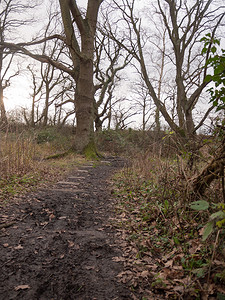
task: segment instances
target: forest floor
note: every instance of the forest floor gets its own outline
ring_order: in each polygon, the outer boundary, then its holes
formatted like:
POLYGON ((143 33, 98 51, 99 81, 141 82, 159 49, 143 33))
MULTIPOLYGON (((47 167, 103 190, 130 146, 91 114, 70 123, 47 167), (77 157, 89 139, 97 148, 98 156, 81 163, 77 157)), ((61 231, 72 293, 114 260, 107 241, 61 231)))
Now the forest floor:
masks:
POLYGON ((111 178, 114 172, 123 166, 124 161, 118 158, 110 157, 98 163, 89 163, 71 171, 67 178, 54 184, 50 184, 38 190, 17 198, 1 208, 0 229, 0 299, 21 299, 25 300, 46 299, 74 299, 104 300, 111 299, 142 299, 141 295, 134 295, 128 285, 121 280, 125 267, 125 255, 127 244, 122 240, 121 233, 116 230, 112 224, 115 211, 111 185, 111 178))

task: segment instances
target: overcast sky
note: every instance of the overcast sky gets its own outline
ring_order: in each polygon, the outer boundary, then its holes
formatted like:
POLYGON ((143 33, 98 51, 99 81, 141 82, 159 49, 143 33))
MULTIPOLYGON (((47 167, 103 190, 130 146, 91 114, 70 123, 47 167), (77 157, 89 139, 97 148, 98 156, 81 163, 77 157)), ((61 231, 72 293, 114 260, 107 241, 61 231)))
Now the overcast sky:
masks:
MULTIPOLYGON (((7 88, 5 94, 5 105, 7 110, 13 109, 17 107, 31 107, 31 97, 30 95, 32 91, 32 85, 31 81, 27 72, 23 70, 20 75, 12 79, 10 88, 7 88)), ((37 23, 33 26, 27 27, 19 34, 19 38, 28 40, 40 30, 41 26, 43 26, 46 19, 46 15, 47 9, 49 2, 49 0, 45 0, 46 6, 44 5, 35 11, 37 16, 37 23)), ((128 93, 129 87, 129 83, 126 82, 123 89, 119 91, 117 91, 117 95, 121 97, 128 93)), ((25 70, 27 65, 30 63, 36 63, 31 59, 27 58, 23 64, 23 69, 25 70)), ((78 5, 86 8, 87 4, 87 0, 77 0, 78 5)), ((141 2, 137 0, 138 5, 146 1, 141 2)))

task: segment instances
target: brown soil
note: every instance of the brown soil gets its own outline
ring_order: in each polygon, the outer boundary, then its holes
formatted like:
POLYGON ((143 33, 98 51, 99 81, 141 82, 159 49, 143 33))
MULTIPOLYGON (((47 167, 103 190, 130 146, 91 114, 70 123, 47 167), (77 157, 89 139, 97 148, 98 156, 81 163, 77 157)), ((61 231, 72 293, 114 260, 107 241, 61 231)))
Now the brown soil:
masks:
POLYGON ((111 157, 95 166, 87 165, 75 171, 65 180, 34 193, 24 196, 20 202, 16 202, 1 209, 0 230, 0 299, 17 299, 30 300, 39 299, 43 300, 70 299, 106 300, 111 299, 133 299, 128 286, 118 281, 117 275, 123 271, 123 263, 114 258, 122 257, 122 251, 116 239, 116 231, 110 224, 110 219, 113 215, 113 198, 110 192, 110 175, 123 165, 123 160, 111 157))

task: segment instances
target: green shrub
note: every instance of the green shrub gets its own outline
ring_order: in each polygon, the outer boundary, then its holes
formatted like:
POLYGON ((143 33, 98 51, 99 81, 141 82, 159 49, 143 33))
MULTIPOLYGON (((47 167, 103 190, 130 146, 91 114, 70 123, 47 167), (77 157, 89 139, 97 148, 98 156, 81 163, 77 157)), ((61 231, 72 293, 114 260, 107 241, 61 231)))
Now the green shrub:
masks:
POLYGON ((55 129, 47 128, 49 129, 44 129, 38 132, 36 138, 36 140, 38 144, 42 144, 47 142, 51 142, 57 138, 57 135, 55 131, 53 130, 55 129))

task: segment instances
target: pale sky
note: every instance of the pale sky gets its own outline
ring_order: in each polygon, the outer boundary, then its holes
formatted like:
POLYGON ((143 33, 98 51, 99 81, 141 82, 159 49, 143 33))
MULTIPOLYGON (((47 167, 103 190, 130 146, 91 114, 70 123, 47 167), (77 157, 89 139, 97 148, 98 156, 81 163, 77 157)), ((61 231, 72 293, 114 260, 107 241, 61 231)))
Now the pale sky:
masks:
MULTIPOLYGON (((32 84, 27 75, 23 72, 22 74, 12 79, 10 87, 5 90, 5 103, 6 109, 7 111, 19 107, 31 107, 31 98, 30 94, 32 93, 32 89, 31 86, 32 84)), ((26 33, 25 31, 22 32, 21 39, 25 36, 27 40, 31 39, 32 35, 33 35, 35 30, 33 29, 38 29, 38 27, 31 27, 26 29, 26 33)), ((41 14, 39 10, 37 13, 38 17, 39 16, 38 20, 42 19, 41 22, 41 26, 45 25, 44 24, 43 22, 44 16, 46 12, 46 8, 41 7, 41 14)), ((86 8, 87 4, 87 0, 77 0, 78 5, 83 7, 86 8)), ((122 89, 124 90, 122 92, 121 90, 117 92, 122 97, 126 95, 126 89, 122 89)), ((33 61, 31 59, 26 59, 24 66, 25 69, 29 62, 29 61, 33 61)), ((49 0, 46 0, 46 3, 49 3, 49 0)))

